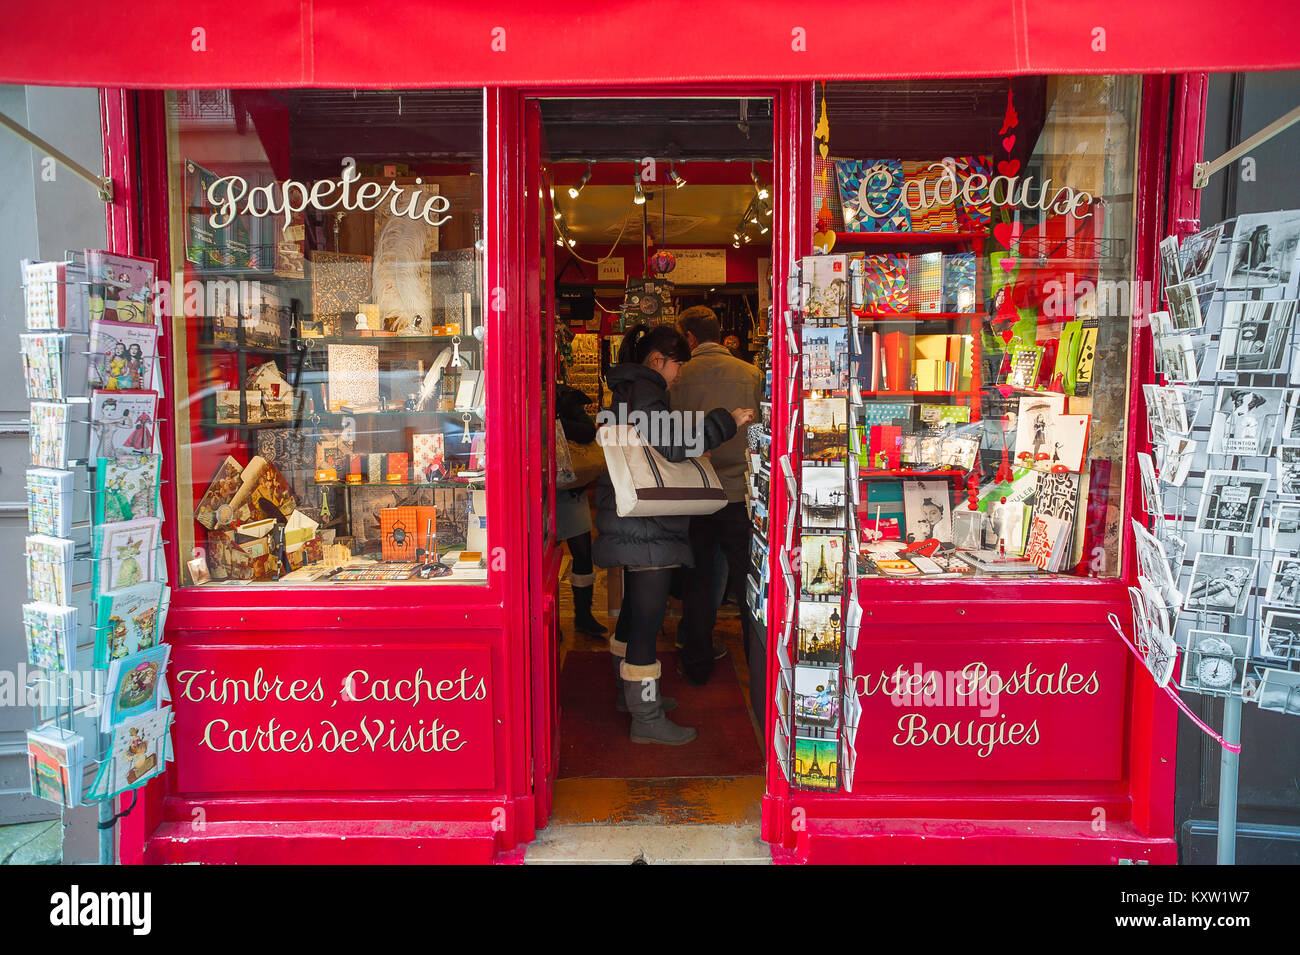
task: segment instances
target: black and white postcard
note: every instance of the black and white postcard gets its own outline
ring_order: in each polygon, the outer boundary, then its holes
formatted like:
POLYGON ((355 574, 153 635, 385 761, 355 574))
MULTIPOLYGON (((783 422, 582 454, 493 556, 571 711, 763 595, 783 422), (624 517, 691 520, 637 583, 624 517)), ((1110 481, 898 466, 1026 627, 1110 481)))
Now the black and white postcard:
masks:
POLYGON ((1198 376, 1198 362, 1196 356, 1193 335, 1189 332, 1179 332, 1174 329, 1169 312, 1154 312, 1151 316, 1152 332, 1155 351, 1156 369, 1172 381, 1181 382, 1195 382, 1198 376))
POLYGON ((1270 543, 1275 551, 1290 553, 1300 553, 1300 502, 1279 502, 1274 504, 1270 519, 1270 543))
POLYGON ((1265 670, 1258 694, 1258 704, 1260 708, 1300 716, 1300 672, 1270 668, 1265 670))
POLYGON ((1262 472, 1211 470, 1206 473, 1195 529, 1201 533, 1211 533, 1232 536, 1252 536, 1259 525, 1264 499, 1271 476, 1262 472))
POLYGON ((1264 613, 1264 627, 1260 634, 1260 644, 1257 655, 1270 660, 1296 661, 1300 659, 1300 616, 1292 612, 1266 609, 1264 613))
POLYGON ((1282 433, 1281 441, 1282 445, 1300 445, 1300 416, 1297 412, 1300 408, 1300 389, 1290 391, 1287 397, 1287 410, 1282 433))
POLYGON ((1286 367, 1297 303, 1296 298, 1271 301, 1238 301, 1225 303, 1219 349, 1219 372, 1255 373, 1283 371, 1286 367))
POLYGON ((1300 609, 1300 558, 1285 556, 1278 556, 1274 558, 1267 586, 1266 597, 1267 603, 1300 609))
POLYGON ((1224 285, 1226 289, 1256 288, 1288 284, 1291 277, 1300 236, 1300 209, 1276 212, 1240 215, 1237 220, 1234 233, 1230 241, 1228 264, 1224 285))
POLYGON ((1245 613, 1254 584, 1258 567, 1258 557, 1205 553, 1196 554, 1183 606, 1184 611, 1191 613, 1212 613, 1238 616, 1245 613))
POLYGON ((1274 388, 1226 387, 1219 388, 1207 450, 1209 454, 1255 456, 1268 454, 1277 428, 1277 423, 1283 412, 1284 389, 1274 388))
POLYGON ((1176 331, 1193 331, 1202 328, 1204 321, 1200 306, 1196 283, 1189 280, 1166 288, 1169 310, 1168 314, 1172 328, 1176 331))
POLYGON ((906 538, 910 543, 933 539, 948 547, 953 544, 951 513, 951 488, 947 481, 908 481, 903 484, 904 513, 906 528, 906 538))
POLYGON ((1244 634, 1217 633, 1195 629, 1189 634, 1187 650, 1183 656, 1183 666, 1180 684, 1186 690, 1209 693, 1241 693, 1248 663, 1250 637, 1244 634))
POLYGON ((1186 437, 1175 435, 1169 438, 1167 443, 1156 448, 1159 473, 1163 482, 1175 487, 1184 486, 1194 460, 1198 443, 1186 437))
POLYGON ((1170 611, 1175 612, 1184 600, 1179 591, 1164 548, 1160 541, 1134 518, 1132 524, 1135 534, 1135 541, 1140 575, 1155 584, 1170 611))
POLYGON ((1294 446, 1281 446, 1276 449, 1276 461, 1275 465, 1278 482, 1278 496, 1300 497, 1300 447, 1294 446))
POLYGON ((1179 245, 1177 236, 1168 236, 1160 242, 1159 247, 1161 261, 1163 286, 1166 289, 1172 285, 1180 283, 1183 279, 1179 255, 1179 245))
POLYGON ((1186 280, 1207 274, 1211 270, 1215 251, 1223 229, 1222 223, 1185 239, 1178 253, 1181 279, 1186 280))

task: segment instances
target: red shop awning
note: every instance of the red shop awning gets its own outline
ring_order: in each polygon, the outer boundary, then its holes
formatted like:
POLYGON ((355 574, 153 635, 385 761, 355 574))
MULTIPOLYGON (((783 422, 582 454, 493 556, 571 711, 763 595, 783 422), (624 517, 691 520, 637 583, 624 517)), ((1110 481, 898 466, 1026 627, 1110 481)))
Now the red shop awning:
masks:
POLYGON ((0 0, 6 26, 0 39, 0 82, 49 85, 167 88, 300 86, 358 88, 768 80, 853 79, 1064 73, 1138 73, 1269 70, 1300 67, 1300 1, 1260 0, 1245 5, 1223 0, 963 0, 946 3, 776 2, 772 0, 537 0, 511 3, 335 0, 141 0, 116 6, 81 1, 0 0))

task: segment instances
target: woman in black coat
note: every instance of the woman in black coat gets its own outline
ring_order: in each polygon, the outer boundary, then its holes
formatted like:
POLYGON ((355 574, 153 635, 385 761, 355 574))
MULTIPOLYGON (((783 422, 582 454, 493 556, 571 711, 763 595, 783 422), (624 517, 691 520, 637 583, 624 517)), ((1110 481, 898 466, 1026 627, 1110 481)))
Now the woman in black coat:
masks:
MULTIPOLYGON (((695 730, 675 725, 663 715, 667 700, 661 700, 657 687, 661 671, 655 644, 665 614, 672 573, 677 566, 693 566, 687 516, 619 517, 613 488, 607 473, 597 482, 597 536, 593 549, 594 562, 603 567, 624 566, 624 597, 610 648, 619 672, 621 698, 632 717, 631 741, 680 745, 695 739, 695 730)), ((643 440, 671 462, 679 462, 713 449, 754 418, 754 409, 712 409, 701 423, 671 412, 668 390, 691 355, 687 341, 673 326, 636 326, 625 335, 618 355, 619 363, 606 377, 612 393, 610 409, 601 416, 636 425, 643 440)))

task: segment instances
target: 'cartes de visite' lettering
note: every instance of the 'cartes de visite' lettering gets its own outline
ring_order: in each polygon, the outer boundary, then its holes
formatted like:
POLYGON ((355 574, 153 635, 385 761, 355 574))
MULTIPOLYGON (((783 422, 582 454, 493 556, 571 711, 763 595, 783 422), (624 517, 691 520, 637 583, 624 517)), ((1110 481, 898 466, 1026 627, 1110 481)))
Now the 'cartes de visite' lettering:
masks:
MULTIPOLYGON (((440 717, 403 722, 367 714, 346 717, 341 709, 339 719, 322 718, 307 727, 286 725, 281 716, 273 716, 252 727, 236 725, 223 716, 208 720, 198 744, 214 752, 233 753, 267 752, 284 753, 350 753, 387 751, 394 753, 456 753, 469 742, 457 728, 450 726, 440 717)), ((481 702, 488 700, 486 679, 462 667, 457 676, 440 679, 427 678, 422 667, 406 678, 374 677, 366 668, 354 668, 341 681, 337 698, 329 703, 329 708, 366 703, 406 703, 413 707, 458 701, 481 702)), ((237 706, 251 702, 318 703, 325 701, 324 679, 286 681, 277 674, 266 675, 260 666, 249 679, 220 677, 214 669, 177 671, 181 698, 191 702, 237 706)))
POLYGON ((327 211, 337 208, 344 211, 373 211, 387 203, 392 216, 422 221, 437 227, 450 220, 450 199, 441 195, 427 196, 419 188, 423 180, 417 177, 413 188, 390 182, 386 189, 376 182, 365 182, 353 189, 360 176, 354 166, 344 167, 341 180, 319 180, 310 184, 294 180, 287 180, 250 188, 246 179, 233 175, 211 181, 205 197, 216 209, 207 219, 212 228, 225 228, 238 214, 256 217, 282 216, 282 231, 288 229, 294 215, 310 208, 327 211))

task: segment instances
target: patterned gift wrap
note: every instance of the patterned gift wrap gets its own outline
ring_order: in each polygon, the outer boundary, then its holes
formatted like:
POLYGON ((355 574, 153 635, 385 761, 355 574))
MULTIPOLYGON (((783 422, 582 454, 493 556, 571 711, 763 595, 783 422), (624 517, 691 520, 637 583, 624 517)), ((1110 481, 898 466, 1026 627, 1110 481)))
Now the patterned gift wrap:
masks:
POLYGON ((909 307, 909 284, 908 280, 909 256, 905 253, 884 253, 865 255, 862 261, 862 309, 863 313, 888 312, 906 312, 909 307))
POLYGON ((315 251, 311 254, 312 316, 315 321, 346 332, 353 328, 353 319, 361 304, 371 300, 371 256, 315 251))
POLYGON ((974 155, 955 158, 959 188, 963 186, 972 176, 981 175, 985 177, 983 188, 973 191, 978 195, 984 197, 982 201, 969 204, 965 202, 963 196, 959 194, 956 212, 958 226, 961 231, 974 232, 987 230, 991 224, 991 207, 988 195, 988 181, 993 175, 992 159, 991 155, 974 155))
MULTIPOLYGON (((913 232, 937 233, 958 231, 956 195, 948 202, 924 206, 911 211, 911 227, 913 232)), ((939 163, 933 160, 910 161, 905 159, 901 164, 908 194, 914 198, 919 190, 927 203, 935 196, 936 187, 946 176, 939 163), (920 190, 912 183, 921 183, 920 190)), ((955 191, 948 185, 939 185, 938 192, 942 198, 955 191)))
POLYGON ((919 312, 940 312, 942 307, 943 263, 942 253, 935 252, 912 256, 909 262, 909 293, 912 310, 919 312))
POLYGON ((841 204, 836 165, 839 160, 822 158, 817 154, 814 158, 813 177, 813 222, 816 227, 824 210, 829 213, 830 219, 828 227, 831 231, 845 231, 844 215, 841 204))
POLYGON ((973 252, 966 252, 943 256, 943 311, 953 313, 970 313, 975 311, 975 258, 973 252))
POLYGON ((903 163, 899 160, 837 160, 836 165, 845 229, 850 232, 912 232, 912 221, 907 209, 900 203, 903 178, 903 163), (889 214, 878 217, 862 206, 858 191, 865 177, 868 183, 867 194, 871 208, 877 210, 889 210, 889 214))

